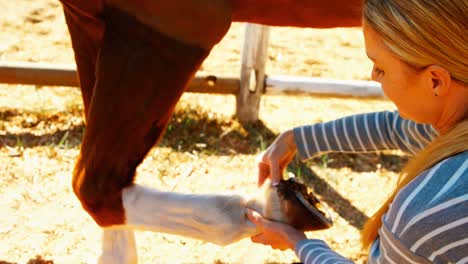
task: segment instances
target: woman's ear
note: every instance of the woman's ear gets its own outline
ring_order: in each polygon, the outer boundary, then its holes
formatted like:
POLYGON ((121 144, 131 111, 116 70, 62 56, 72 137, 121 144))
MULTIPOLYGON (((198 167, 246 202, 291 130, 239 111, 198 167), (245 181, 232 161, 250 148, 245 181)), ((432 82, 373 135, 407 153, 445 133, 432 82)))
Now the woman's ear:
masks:
POLYGON ((448 94, 451 81, 451 76, 449 72, 443 68, 437 65, 430 65, 425 69, 427 76, 428 83, 434 94, 434 96, 445 96, 448 94))

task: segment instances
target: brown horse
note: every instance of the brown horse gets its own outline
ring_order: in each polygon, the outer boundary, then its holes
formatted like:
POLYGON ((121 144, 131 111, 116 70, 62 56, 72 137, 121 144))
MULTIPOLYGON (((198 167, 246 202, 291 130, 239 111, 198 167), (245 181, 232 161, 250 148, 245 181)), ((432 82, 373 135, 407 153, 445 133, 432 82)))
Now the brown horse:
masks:
POLYGON ((243 214, 239 214, 245 206, 245 200, 236 196, 195 196, 161 192, 133 184, 136 169, 147 153, 160 138, 185 87, 215 44, 221 40, 233 21, 251 22, 279 26, 318 27, 359 26, 361 21, 361 0, 190 0, 183 1, 151 0, 62 0, 67 23, 72 40, 85 109, 86 129, 73 175, 73 189, 84 208, 100 226, 105 227, 102 262, 117 263, 136 262, 133 234, 130 228, 140 228, 185 235, 221 244, 231 243, 252 232, 240 228, 246 222, 243 214), (226 207, 239 208, 235 216, 218 216, 226 207), (232 228, 233 220, 243 224, 232 228))

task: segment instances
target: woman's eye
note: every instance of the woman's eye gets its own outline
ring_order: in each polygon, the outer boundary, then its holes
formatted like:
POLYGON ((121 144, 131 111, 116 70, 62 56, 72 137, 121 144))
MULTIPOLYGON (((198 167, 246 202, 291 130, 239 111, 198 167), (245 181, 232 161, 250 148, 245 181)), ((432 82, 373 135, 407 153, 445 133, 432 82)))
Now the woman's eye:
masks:
POLYGON ((384 74, 384 71, 379 68, 374 66, 374 71, 378 76, 384 74))

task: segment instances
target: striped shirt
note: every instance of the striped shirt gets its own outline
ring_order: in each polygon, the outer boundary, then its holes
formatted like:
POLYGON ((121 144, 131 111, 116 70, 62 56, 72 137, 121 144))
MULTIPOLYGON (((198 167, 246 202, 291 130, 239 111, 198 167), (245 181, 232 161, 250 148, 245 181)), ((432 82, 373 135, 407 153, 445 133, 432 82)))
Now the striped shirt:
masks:
MULTIPOLYGON (((383 217, 383 224, 379 231, 379 235, 370 248, 368 263, 396 263, 468 263, 468 150, 445 159, 420 174, 397 194, 388 211, 383 217)), ((351 116, 329 122, 294 128, 294 135, 300 159, 305 160, 319 154, 333 151, 350 152, 363 152, 393 149, 399 149, 409 154, 415 154, 439 135, 430 125, 417 124, 412 121, 401 118, 398 113, 385 111, 351 116)), ((324 241, 313 239, 299 241, 294 250, 302 262, 318 264, 353 263, 331 249, 324 241)))

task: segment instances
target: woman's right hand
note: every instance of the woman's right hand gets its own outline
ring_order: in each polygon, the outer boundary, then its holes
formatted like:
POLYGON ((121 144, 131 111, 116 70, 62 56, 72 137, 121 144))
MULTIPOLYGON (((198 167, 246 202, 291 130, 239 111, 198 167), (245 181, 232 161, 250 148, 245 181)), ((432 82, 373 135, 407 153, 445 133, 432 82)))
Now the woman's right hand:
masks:
POLYGON ((289 249, 293 250, 298 242, 307 238, 303 232, 296 229, 289 225, 279 222, 271 221, 265 218, 258 213, 250 209, 246 209, 246 214, 248 218, 251 222, 255 224, 260 233, 250 238, 253 242, 271 246, 273 249, 277 249, 284 250, 289 249))
POLYGON ((289 130, 279 135, 275 140, 266 150, 261 156, 258 165, 259 170, 258 173, 258 186, 260 186, 264 183, 266 179, 270 178, 272 186, 278 183, 282 178, 283 171, 293 158, 297 150, 294 138, 294 134, 292 130, 289 130))

